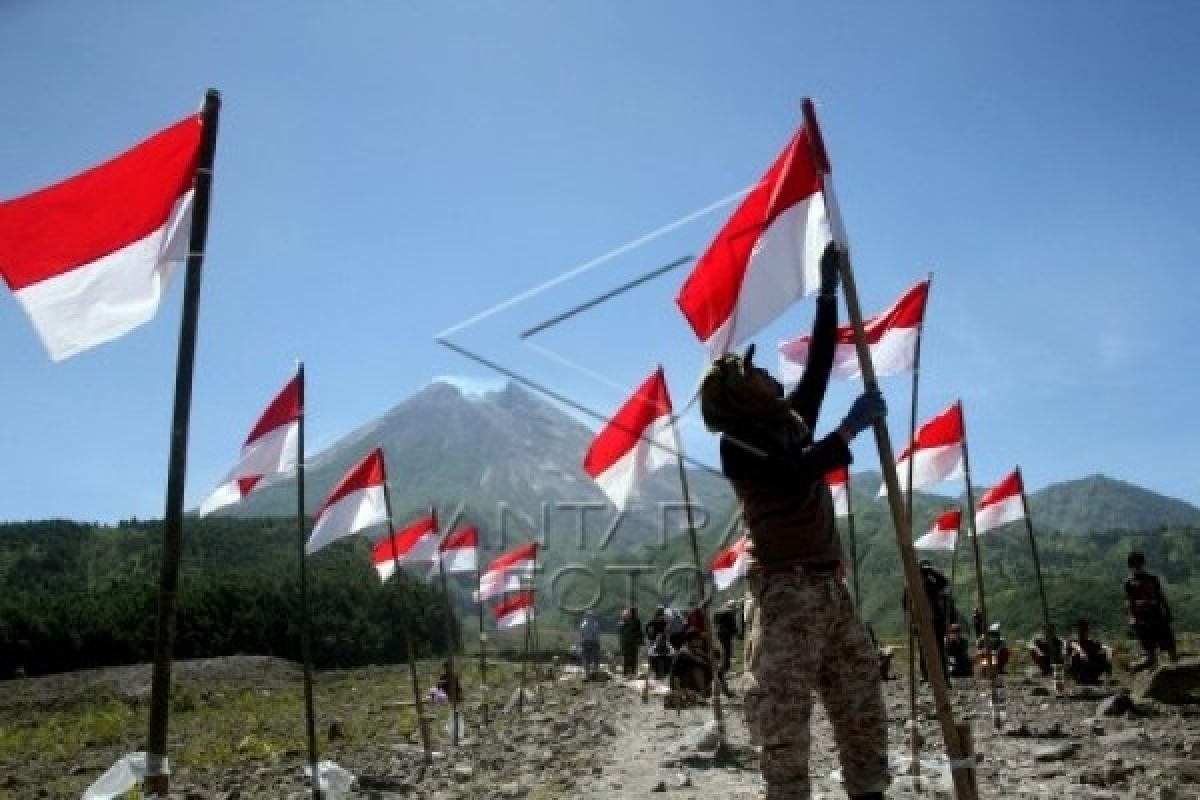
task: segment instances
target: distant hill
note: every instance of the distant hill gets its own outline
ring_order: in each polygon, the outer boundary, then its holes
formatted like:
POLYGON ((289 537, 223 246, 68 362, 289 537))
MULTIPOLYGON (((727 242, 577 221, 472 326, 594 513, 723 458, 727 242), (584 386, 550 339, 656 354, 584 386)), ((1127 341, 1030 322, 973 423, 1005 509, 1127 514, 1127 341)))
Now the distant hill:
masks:
POLYGON ((1085 534, 1103 531, 1140 531, 1175 526, 1200 525, 1200 509, 1183 501, 1165 496, 1127 482, 1097 474, 1083 478, 1052 485, 1030 495, 1030 510, 1037 526, 1070 534, 1085 534))
MULTIPOLYGON (((394 510, 398 524, 436 504, 445 523, 461 503, 465 519, 481 525, 488 547, 494 551, 534 536, 545 536, 549 563, 562 563, 607 539, 607 546, 620 550, 639 547, 658 538, 663 525, 662 504, 677 504, 681 498, 676 469, 661 469, 646 486, 641 509, 619 518, 600 490, 582 470, 582 459, 594 435, 593 431, 545 399, 511 382, 498 391, 470 395, 447 382, 435 382, 310 458, 306 474, 306 509, 314 513, 333 485, 351 465, 377 446, 385 449, 394 510)), ((225 513, 240 517, 280 517, 294 514, 294 479, 288 478, 265 487, 225 513)), ((699 469, 688 469, 694 501, 703 504, 715 524, 729 515, 734 500, 725 479, 699 469)), ((683 517, 679 511, 667 511, 667 526, 676 531, 683 517)))

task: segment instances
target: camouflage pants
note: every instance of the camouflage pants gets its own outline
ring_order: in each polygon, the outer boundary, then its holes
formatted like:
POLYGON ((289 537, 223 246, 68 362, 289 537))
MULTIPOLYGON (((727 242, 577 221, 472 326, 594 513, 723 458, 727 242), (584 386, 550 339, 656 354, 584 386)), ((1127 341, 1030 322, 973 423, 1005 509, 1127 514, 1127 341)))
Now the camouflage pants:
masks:
POLYGON ((750 629, 746 640, 745 715, 752 736, 762 747, 760 762, 769 800, 805 800, 811 796, 809 773, 810 723, 814 693, 819 697, 832 725, 848 795, 885 791, 890 781, 887 762, 887 718, 882 696, 878 663, 874 648, 844 583, 832 576, 792 572, 767 576, 751 573, 745 615, 750 629))

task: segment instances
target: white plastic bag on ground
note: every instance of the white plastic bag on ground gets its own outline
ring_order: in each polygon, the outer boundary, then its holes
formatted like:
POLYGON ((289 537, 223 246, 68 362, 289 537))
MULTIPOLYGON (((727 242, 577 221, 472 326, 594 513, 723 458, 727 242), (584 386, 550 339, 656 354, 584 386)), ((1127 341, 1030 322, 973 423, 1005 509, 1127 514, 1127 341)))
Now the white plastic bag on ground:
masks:
MULTIPOLYGON (((325 760, 318 762, 319 788, 324 794, 325 800, 340 800, 345 795, 349 793, 357 778, 353 774, 331 761, 325 760)), ((305 775, 312 779, 311 767, 305 766, 305 775)))
MULTIPOLYGON (((125 756, 120 759, 84 792, 81 800, 115 800, 122 797, 138 785, 147 774, 146 753, 137 752, 125 756)), ((164 774, 169 772, 165 759, 161 770, 164 774)))
MULTIPOLYGON (((461 711, 457 713, 458 721, 458 727, 457 729, 459 744, 465 744, 467 740, 466 734, 467 730, 465 714, 461 711)), ((454 734, 454 719, 453 715, 446 721, 445 731, 445 735, 448 740, 452 738, 454 734)))
POLYGON ((531 703, 536 700, 536 695, 528 689, 522 690, 519 686, 513 692, 503 709, 503 713, 507 714, 512 712, 517 706, 522 692, 524 692, 524 700, 526 704, 531 703))

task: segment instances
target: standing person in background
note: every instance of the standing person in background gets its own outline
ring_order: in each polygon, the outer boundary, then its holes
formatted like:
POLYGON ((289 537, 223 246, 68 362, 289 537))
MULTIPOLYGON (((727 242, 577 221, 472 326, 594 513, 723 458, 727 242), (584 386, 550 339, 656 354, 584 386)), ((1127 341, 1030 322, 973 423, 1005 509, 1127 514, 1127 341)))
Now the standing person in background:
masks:
POLYGON ((727 354, 712 363, 699 390, 705 427, 721 434, 721 466, 742 505, 750 542, 744 710, 753 739, 762 746, 760 762, 768 800, 811 797, 809 766, 810 730, 814 692, 819 697, 833 726, 847 794, 855 800, 881 800, 890 781, 887 752, 887 720, 876 654, 849 591, 839 577, 843 564, 831 497, 823 475, 851 463, 849 441, 887 413, 882 396, 876 390, 858 397, 838 429, 818 441, 812 436, 830 376, 837 339, 837 295, 840 252, 831 244, 820 261, 821 283, 807 366, 797 386, 789 393, 767 371, 753 364, 753 345, 742 356, 727 354))
POLYGON ((660 634, 666 634, 667 624, 664 607, 658 606, 650 621, 645 624, 645 636, 647 641, 651 643, 655 642, 660 634))
POLYGON ((718 670, 723 679, 730 669, 731 665, 734 638, 740 635, 738 623, 740 615, 740 607, 736 601, 730 600, 715 613, 713 618, 716 635, 719 643, 721 652, 718 670))
POLYGON ((1159 650, 1165 651, 1172 662, 1177 658, 1176 642, 1172 624, 1172 615, 1159 579, 1145 570, 1146 559, 1143 553, 1136 551, 1129 553, 1127 565, 1131 573, 1124 585, 1130 624, 1146 655, 1146 667, 1156 666, 1159 650))
POLYGON ((622 654, 623 674, 627 676, 636 675, 640 651, 645 639, 642 624, 636 608, 625 608, 622 613, 618 628, 618 635, 622 654))
POLYGON ((600 650, 600 629, 599 622, 593 611, 586 610, 580 626, 581 644, 580 648, 582 665, 586 679, 590 679, 595 673, 599 666, 600 650))
POLYGON ((673 649, 677 650, 682 647, 685 641, 686 622, 683 614, 672 606, 668 605, 665 610, 666 630, 669 642, 673 649))

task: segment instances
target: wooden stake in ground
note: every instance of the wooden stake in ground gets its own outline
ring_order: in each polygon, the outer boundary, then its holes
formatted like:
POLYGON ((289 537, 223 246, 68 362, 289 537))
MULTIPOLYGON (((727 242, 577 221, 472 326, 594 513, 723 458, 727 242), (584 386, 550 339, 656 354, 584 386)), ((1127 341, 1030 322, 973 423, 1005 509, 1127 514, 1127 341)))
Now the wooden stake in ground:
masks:
MULTIPOLYGON (((989 685, 990 697, 993 709, 997 708, 999 700, 999 689, 997 679, 997 666, 994 662, 996 654, 992 653, 989 638, 989 619, 987 610, 981 551, 976 524, 975 508, 969 458, 968 437, 964 421, 962 444, 965 488, 968 511, 968 527, 975 567, 977 595, 978 599, 985 661, 984 668, 989 685)), ((960 412, 965 419, 965 411, 962 410, 960 400, 960 412)), ((994 724, 1000 720, 994 718, 994 724)))
POLYGON ((722 709, 720 680, 714 640, 715 635, 710 598, 707 596, 707 566, 701 559, 692 510, 689 486, 685 469, 682 443, 678 435, 676 420, 672 411, 671 426, 674 441, 682 496, 687 522, 689 541, 692 552, 700 589, 698 593, 700 603, 704 611, 707 634, 708 653, 712 676, 710 687, 714 720, 717 727, 718 737, 718 748, 724 748, 726 736, 722 709))
MULTIPOLYGON (((874 431, 902 564, 909 592, 922 650, 926 655, 931 686, 954 781, 955 795, 958 800, 976 800, 972 777, 973 765, 967 761, 964 743, 953 715, 943 667, 939 661, 928 600, 920 590, 922 583, 896 471, 894 455, 886 420, 878 420, 874 425, 874 431)), ((856 348, 865 385, 868 390, 878 390, 878 384, 863 326, 863 318, 848 250, 841 249, 840 269, 847 307, 854 331, 856 348)), ((815 161, 824 176, 824 196, 837 237, 844 245, 846 238, 837 211, 829 165, 812 102, 807 97, 803 102, 803 110, 815 161)))
POLYGON ((1061 648, 1055 647, 1055 630, 1051 621, 1038 550, 1021 469, 1018 465, 1016 472, 1021 489, 1022 504, 1037 582, 1041 608, 1044 634, 1047 645, 1051 650, 1052 662, 1056 663, 1061 662, 1063 655, 1061 648))
MULTIPOLYGON (((451 687, 451 739, 452 745, 457 746, 459 741, 459 697, 462 683, 457 674, 455 665, 456 635, 456 624, 450 596, 442 553, 439 549, 436 553, 444 604, 447 642, 447 665, 454 682, 451 687)), ((436 509, 430 508, 430 514, 436 525, 437 518, 436 509)))
POLYGON ((307 753, 312 777, 312 800, 322 800, 318 773, 319 758, 315 723, 313 677, 313 664, 311 648, 311 615, 307 576, 307 556, 305 552, 305 545, 307 538, 305 511, 305 472, 304 468, 305 446, 304 442, 305 420, 305 381, 304 364, 299 363, 296 377, 298 396, 299 414, 297 422, 297 495, 296 518, 299 565, 299 582, 301 605, 301 646, 303 666, 303 684, 307 753))
POLYGON ((523 644, 517 703, 518 714, 523 714, 526 688, 527 668, 530 654, 532 621, 536 616, 536 597, 535 584, 537 569, 537 548, 535 550, 529 586, 527 588, 522 580, 522 590, 529 588, 533 602, 533 606, 530 610, 530 618, 525 625, 525 636, 523 644))
POLYGON ((486 644, 487 640, 487 635, 484 624, 484 601, 481 595, 481 568, 477 560, 476 570, 477 582, 476 596, 478 604, 479 650, 480 685, 481 711, 481 721, 483 726, 489 725, 486 644))
MULTIPOLYGON (((395 637, 403 640, 409 665, 410 679, 419 734, 421 738, 426 767, 432 764, 432 749, 417 671, 415 653, 410 632, 399 625, 399 615, 394 593, 388 593, 391 605, 390 614, 393 624, 395 637)), ((393 575, 398 583, 401 572, 401 564, 395 536, 395 529, 385 462, 384 467, 383 483, 386 517, 393 559, 393 575)))
MULTIPOLYGON (((920 739, 917 700, 918 687, 916 673, 915 641, 916 637, 912 626, 911 611, 906 616, 908 656, 910 745, 911 749, 911 770, 914 775, 919 774, 920 764, 920 739)), ((914 361, 911 382, 910 422, 909 441, 916 442, 918 418, 920 363, 923 337, 924 313, 922 313, 917 328, 917 336, 914 348, 914 361)), ((908 528, 911 532, 914 522, 913 490, 915 458, 908 458, 906 499, 908 528)), ((926 293, 932 285, 932 273, 928 274, 926 293)), ((924 595, 924 580, 920 590, 924 595)))
POLYGON ((221 96, 211 88, 206 94, 203 110, 203 132, 196 173, 179 342, 169 457, 161 568, 159 584, 147 743, 145 795, 166 797, 169 790, 167 753, 171 682, 181 555, 187 451, 201 280, 207 233, 212 181, 221 96))

